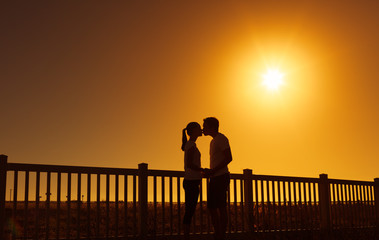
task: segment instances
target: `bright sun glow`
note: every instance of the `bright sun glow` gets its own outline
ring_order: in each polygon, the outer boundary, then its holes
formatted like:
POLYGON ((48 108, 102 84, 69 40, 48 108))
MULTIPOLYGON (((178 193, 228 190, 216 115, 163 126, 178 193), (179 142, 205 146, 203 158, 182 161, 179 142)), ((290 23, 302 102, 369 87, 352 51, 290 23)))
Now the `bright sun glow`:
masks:
POLYGON ((261 83, 265 86, 270 90, 278 90, 278 89, 282 84, 283 86, 283 74, 277 70, 268 69, 266 74, 263 74, 263 79, 265 80, 261 83))

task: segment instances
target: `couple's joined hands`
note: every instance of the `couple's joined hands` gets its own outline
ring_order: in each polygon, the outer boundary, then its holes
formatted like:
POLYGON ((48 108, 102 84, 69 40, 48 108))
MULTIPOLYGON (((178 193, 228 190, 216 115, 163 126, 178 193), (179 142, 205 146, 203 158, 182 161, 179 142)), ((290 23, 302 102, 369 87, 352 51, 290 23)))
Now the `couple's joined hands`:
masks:
POLYGON ((214 173, 214 170, 212 169, 206 168, 202 168, 201 171, 202 176, 207 178, 211 177, 214 173))

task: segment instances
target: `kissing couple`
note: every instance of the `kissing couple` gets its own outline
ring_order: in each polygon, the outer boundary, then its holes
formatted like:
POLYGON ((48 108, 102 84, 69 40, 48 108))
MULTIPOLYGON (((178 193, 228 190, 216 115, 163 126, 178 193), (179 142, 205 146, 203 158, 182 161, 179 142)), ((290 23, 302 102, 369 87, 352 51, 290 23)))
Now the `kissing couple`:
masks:
POLYGON ((184 228, 184 239, 187 240, 189 239, 190 226, 191 220, 194 214, 198 200, 200 186, 202 177, 209 178, 209 182, 207 194, 207 207, 211 216, 214 233, 214 240, 226 240, 226 228, 228 219, 226 207, 227 197, 227 192, 229 188, 230 180, 230 175, 228 165, 232 160, 231 151, 228 138, 223 134, 219 132, 219 121, 213 117, 208 117, 203 120, 203 129, 198 122, 191 122, 183 129, 182 146, 184 153, 184 176, 183 187, 185 191, 185 212, 183 220, 184 228), (210 144, 210 168, 201 168, 201 154, 196 144, 197 138, 203 135, 212 137, 210 144), (187 134, 189 138, 187 141, 187 134))

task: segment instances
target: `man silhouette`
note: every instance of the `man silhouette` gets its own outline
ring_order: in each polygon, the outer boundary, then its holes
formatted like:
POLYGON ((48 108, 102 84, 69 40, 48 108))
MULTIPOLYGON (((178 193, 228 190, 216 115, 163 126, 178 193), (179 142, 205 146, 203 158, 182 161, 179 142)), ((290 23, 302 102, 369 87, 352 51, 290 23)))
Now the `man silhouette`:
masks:
POLYGON ((210 178, 207 196, 207 206, 210 212, 214 229, 214 236, 215 240, 225 240, 226 228, 228 219, 227 218, 226 202, 227 196, 227 190, 229 189, 230 175, 228 168, 228 164, 232 161, 231 151, 228 139, 226 136, 219 132, 219 121, 213 117, 204 118, 203 129, 203 135, 209 135, 213 138, 210 144, 210 169, 204 170, 204 175, 210 178))

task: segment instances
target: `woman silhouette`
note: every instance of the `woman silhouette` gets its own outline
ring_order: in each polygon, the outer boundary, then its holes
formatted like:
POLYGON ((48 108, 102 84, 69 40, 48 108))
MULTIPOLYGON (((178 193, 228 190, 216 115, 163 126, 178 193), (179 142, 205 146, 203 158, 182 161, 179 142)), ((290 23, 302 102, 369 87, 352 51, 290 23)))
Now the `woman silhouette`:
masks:
POLYGON ((184 166, 185 172, 184 176, 183 187, 185 191, 185 214, 183 219, 184 229, 184 239, 189 239, 190 226, 191 220, 195 212, 196 207, 198 200, 199 192, 199 188, 201 181, 202 176, 201 171, 202 171, 200 157, 201 159, 201 155, 196 145, 196 141, 199 136, 202 136, 202 130, 200 125, 196 122, 190 122, 184 130, 183 128, 182 146, 181 148, 184 152, 184 166), (189 136, 189 140, 187 142, 187 137, 186 132, 189 136))

